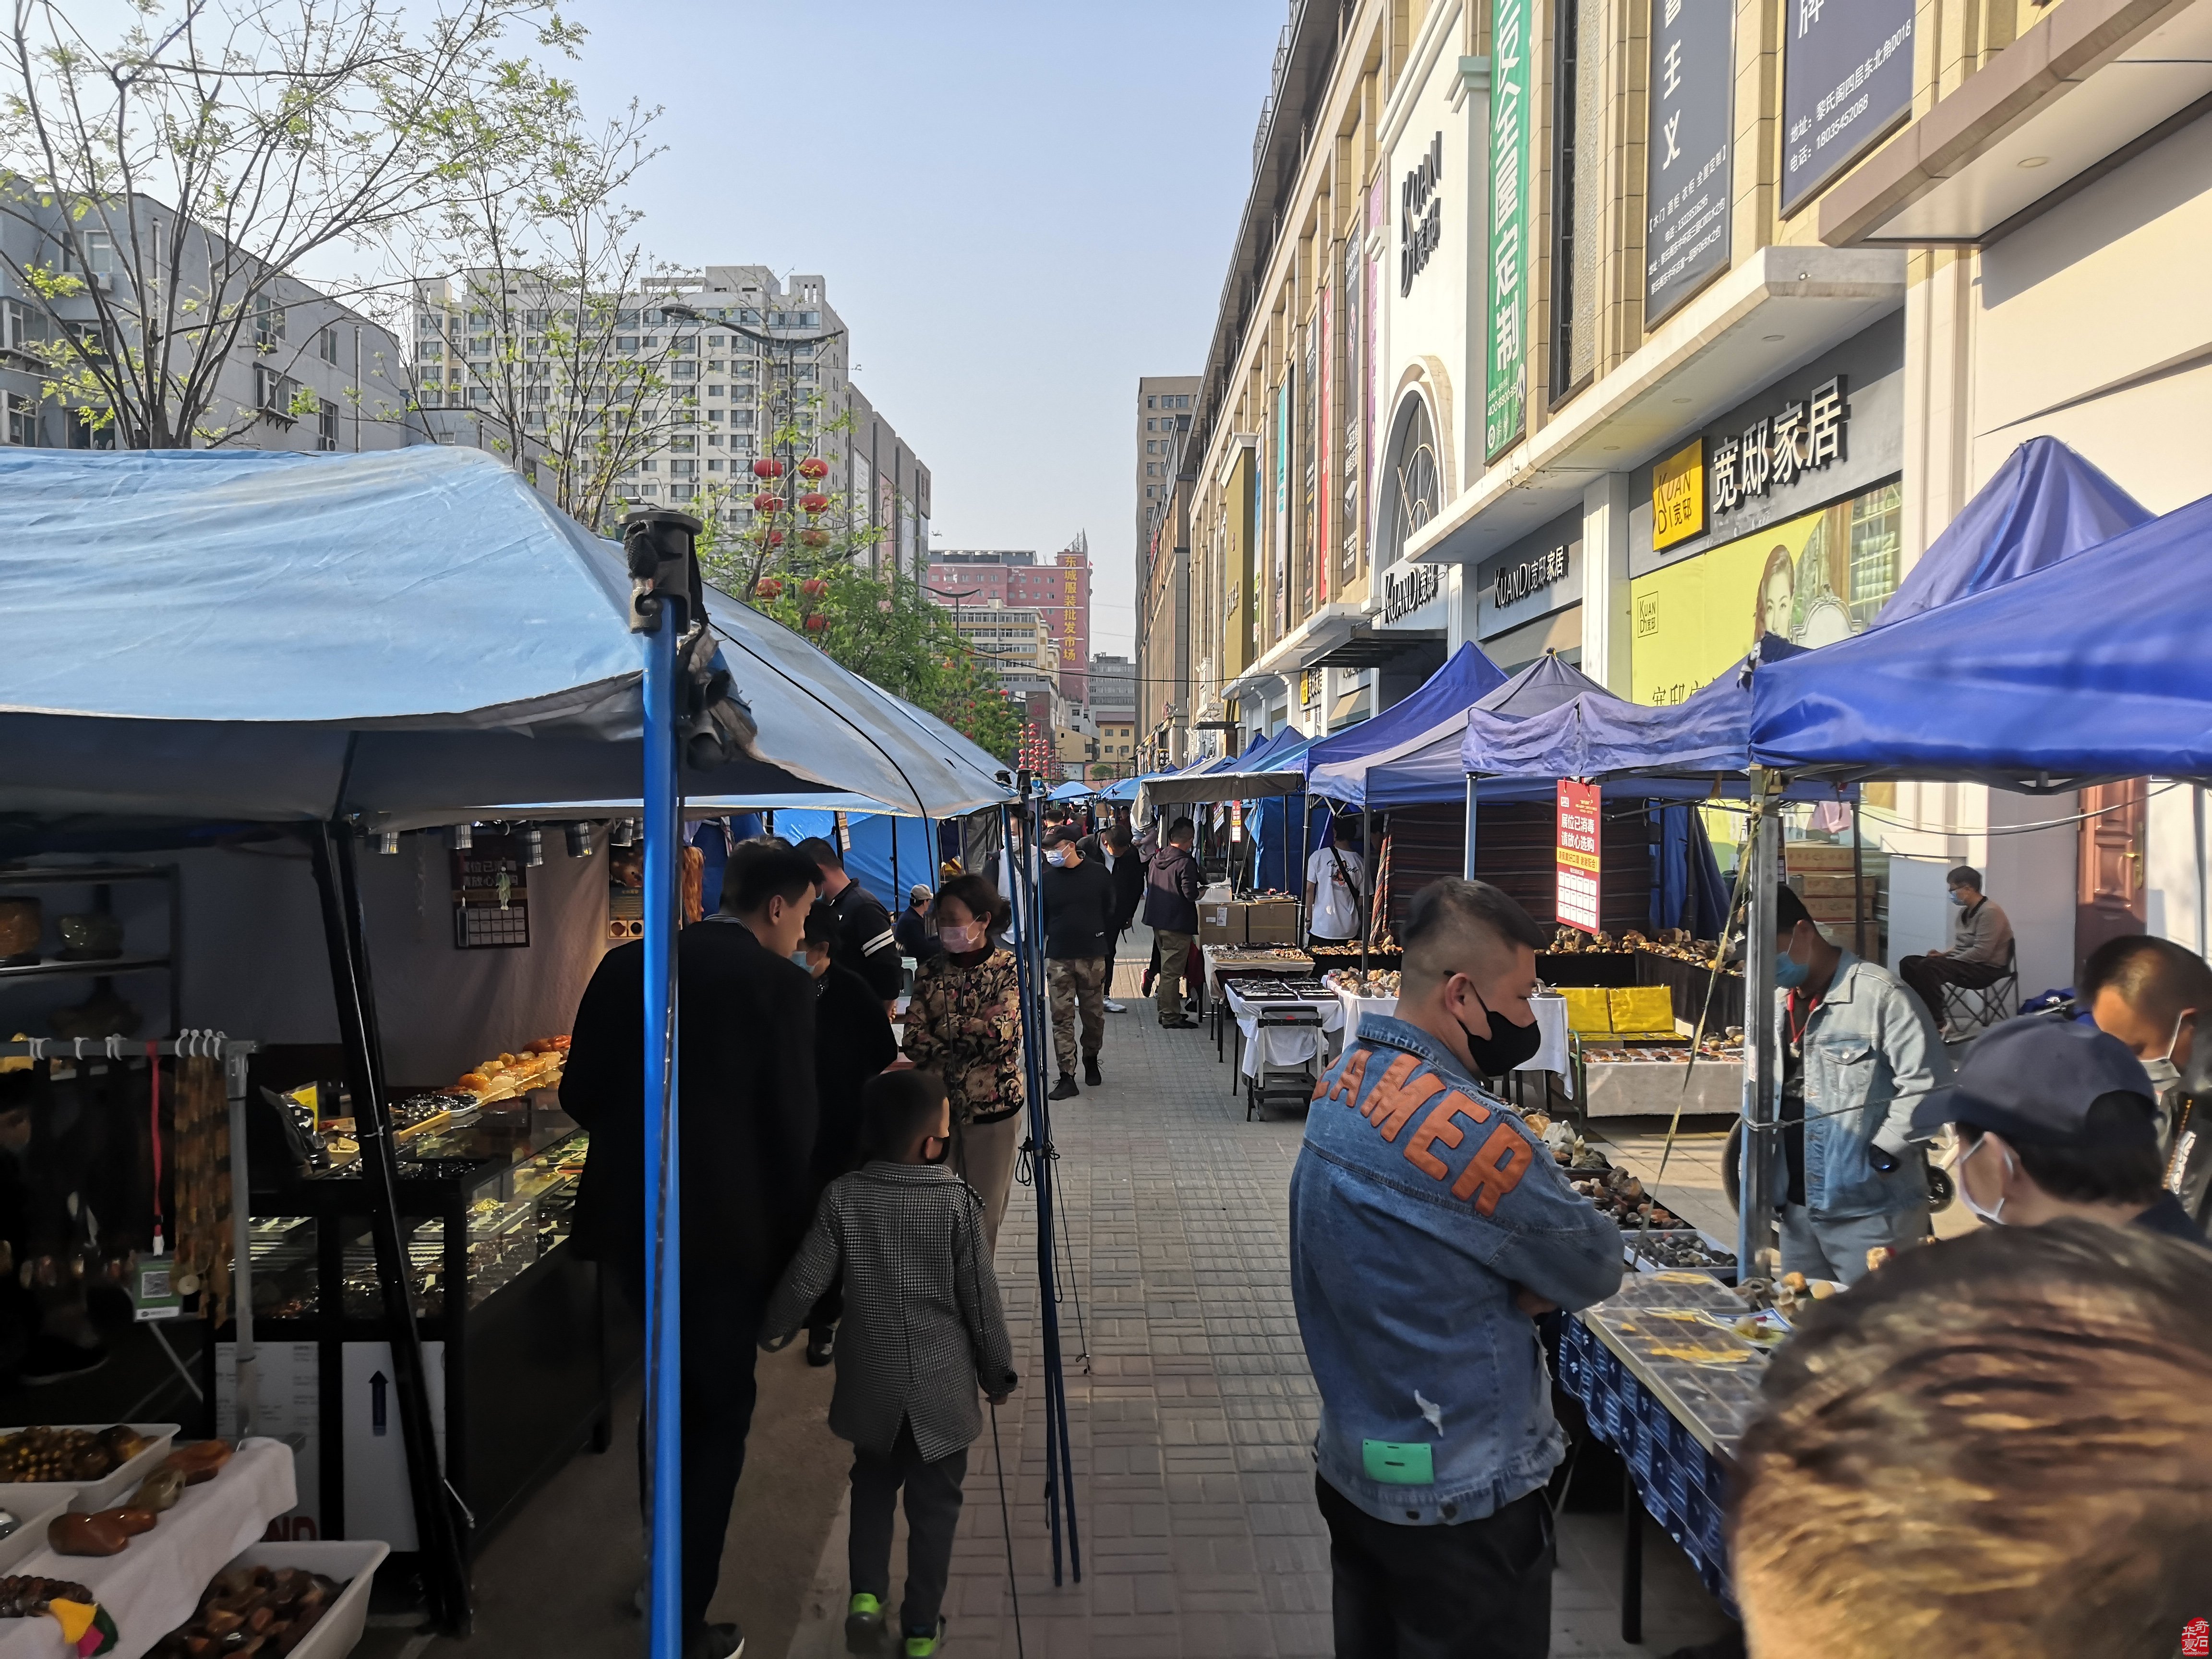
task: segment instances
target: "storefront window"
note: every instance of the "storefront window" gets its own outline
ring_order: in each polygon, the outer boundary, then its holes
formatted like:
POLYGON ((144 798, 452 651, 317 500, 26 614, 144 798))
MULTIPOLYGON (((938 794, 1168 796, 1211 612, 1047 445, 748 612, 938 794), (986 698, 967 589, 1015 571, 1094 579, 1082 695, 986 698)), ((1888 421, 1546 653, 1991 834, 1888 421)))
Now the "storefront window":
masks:
POLYGON ((1867 627, 1898 584, 1902 488, 1894 483, 1871 491, 1852 501, 1850 529, 1850 594, 1854 632, 1867 627))

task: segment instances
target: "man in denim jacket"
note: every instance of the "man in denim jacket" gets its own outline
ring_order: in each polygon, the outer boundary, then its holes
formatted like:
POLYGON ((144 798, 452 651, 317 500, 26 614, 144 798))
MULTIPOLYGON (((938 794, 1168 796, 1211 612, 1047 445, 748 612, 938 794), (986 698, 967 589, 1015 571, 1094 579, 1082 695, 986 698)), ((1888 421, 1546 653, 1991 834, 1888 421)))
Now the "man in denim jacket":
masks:
POLYGON ((1540 1138, 1475 1079, 1502 1076, 1536 1050, 1534 950, 1547 937, 1512 899, 1486 884, 1444 878, 1417 894, 1410 912, 1398 1017, 1368 1016, 1315 1095, 1291 1192, 1291 1280, 1302 1338, 1322 1398, 1316 1491, 1331 1533, 1334 1621, 1338 1656, 1411 1655, 1512 1659, 1549 1652, 1553 1537, 1544 1486, 1564 1454, 1534 1317, 1556 1307, 1583 1308, 1613 1293, 1622 1277, 1622 1242, 1614 1224, 1573 1192, 1540 1138))
POLYGON ((1781 1271, 1852 1283, 1867 1272, 1869 1250, 1917 1244, 1929 1231, 1928 1177, 1923 1152, 1910 1142, 1913 1109, 1932 1089, 1950 1080, 1952 1065, 1925 1007, 1885 969, 1826 941, 1795 891, 1784 885, 1778 895, 1776 1036, 1783 1067, 1779 1110, 1784 1127, 1768 1156, 1781 1215, 1781 1271))

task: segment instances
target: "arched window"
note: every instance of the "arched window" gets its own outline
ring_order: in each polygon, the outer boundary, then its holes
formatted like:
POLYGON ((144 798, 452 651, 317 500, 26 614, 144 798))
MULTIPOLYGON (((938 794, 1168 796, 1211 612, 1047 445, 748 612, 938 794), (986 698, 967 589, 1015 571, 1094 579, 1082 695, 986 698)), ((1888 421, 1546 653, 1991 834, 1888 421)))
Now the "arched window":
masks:
POLYGON ((1383 492, 1380 567, 1386 567, 1402 558, 1407 542, 1434 517, 1440 505, 1441 481, 1433 428, 1425 401, 1417 394, 1407 396, 1394 422, 1383 492))

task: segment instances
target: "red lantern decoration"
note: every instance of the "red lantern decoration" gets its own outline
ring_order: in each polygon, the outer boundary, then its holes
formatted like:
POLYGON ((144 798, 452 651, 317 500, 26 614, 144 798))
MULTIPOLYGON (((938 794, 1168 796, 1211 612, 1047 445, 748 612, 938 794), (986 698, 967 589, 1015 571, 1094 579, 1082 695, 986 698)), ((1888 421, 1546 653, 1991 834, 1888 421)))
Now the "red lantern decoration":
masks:
POLYGON ((802 544, 811 548, 819 548, 826 546, 831 539, 830 532, 824 529, 810 527, 799 532, 799 538, 802 544))
POLYGON ((828 617, 819 613, 814 613, 806 617, 805 625, 808 631, 814 632, 823 631, 828 625, 828 617))
POLYGON ((799 497, 799 506, 809 514, 817 514, 824 511, 830 506, 830 499, 827 495, 818 492, 809 492, 799 497))
POLYGON ((800 583, 800 592, 810 598, 817 598, 827 592, 828 584, 825 580, 818 578, 808 578, 800 583))
POLYGON ((771 530, 767 536, 768 544, 772 547, 781 546, 784 540, 783 532, 777 530, 771 530))
POLYGON ((756 584, 756 594, 770 600, 778 598, 782 591, 782 582, 778 579, 771 577, 763 579, 756 584))
POLYGON ((783 497, 772 492, 763 492, 752 497, 752 504, 756 511, 766 514, 772 515, 782 510, 784 506, 783 497))
POLYGON ((810 481, 818 480, 827 476, 829 470, 828 463, 818 458, 808 458, 799 463, 798 470, 800 477, 810 481))
POLYGON ((780 460, 764 457, 755 461, 752 465, 752 471, 755 476, 764 479, 781 477, 784 469, 780 460))

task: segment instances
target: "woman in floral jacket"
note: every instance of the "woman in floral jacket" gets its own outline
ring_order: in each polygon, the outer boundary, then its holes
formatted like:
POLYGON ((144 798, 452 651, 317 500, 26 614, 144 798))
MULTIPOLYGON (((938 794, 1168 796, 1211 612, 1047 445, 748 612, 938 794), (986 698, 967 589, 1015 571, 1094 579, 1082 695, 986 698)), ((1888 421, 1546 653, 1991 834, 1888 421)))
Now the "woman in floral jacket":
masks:
POLYGON ((981 876, 963 873, 943 884, 931 913, 945 953, 919 966, 906 1018, 903 1052, 917 1068, 938 1073, 946 1085, 955 1129, 952 1161, 984 1200, 986 1234, 994 1248, 1006 1206, 1025 1102, 1022 1014, 1016 960, 997 940, 1012 916, 1007 902, 981 876))

